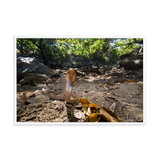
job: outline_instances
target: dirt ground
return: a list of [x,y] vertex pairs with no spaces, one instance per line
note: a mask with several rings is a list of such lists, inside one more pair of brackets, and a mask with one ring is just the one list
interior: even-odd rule
[[[92,74],[85,76],[78,76],[73,88],[73,90],[80,98],[85,98],[91,102],[97,104],[98,108],[105,107],[113,111],[121,122],[143,122],[143,70],[140,71],[130,71],[126,72],[124,76],[109,76],[109,72],[104,75],[100,75],[92,76]],[[61,76],[62,81],[56,82],[61,78],[57,77],[59,78],[54,78],[54,82],[50,84],[43,83],[34,85],[17,85],[17,122],[88,122],[88,116],[84,113],[81,105],[75,104],[66,104],[66,101],[50,100],[48,95],[60,89],[64,95],[64,82]],[[126,81],[126,79],[133,80],[131,81]]]

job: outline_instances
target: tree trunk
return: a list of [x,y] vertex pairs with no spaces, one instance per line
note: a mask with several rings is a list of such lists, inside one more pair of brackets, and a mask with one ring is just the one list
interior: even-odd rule
[[47,61],[44,55],[43,49],[42,45],[43,39],[40,39],[40,47],[39,47],[44,61],[44,65],[45,63],[47,66]]
[[20,39],[20,43],[21,41],[20,46],[20,52],[22,55],[22,57],[24,53],[23,52],[23,39]]

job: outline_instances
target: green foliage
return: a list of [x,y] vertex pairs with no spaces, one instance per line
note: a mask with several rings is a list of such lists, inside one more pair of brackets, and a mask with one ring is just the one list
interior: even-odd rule
[[[50,57],[52,57],[56,62],[65,58],[68,48],[67,44],[65,44],[65,39],[53,39],[49,38],[47,39],[43,39],[42,48],[45,56]],[[24,39],[20,38],[22,39],[17,39],[17,53],[18,53],[24,56],[34,56],[40,58],[43,56],[39,53],[41,52],[40,45],[40,39],[35,39],[37,38],[31,39]]]
[[107,57],[111,52],[112,54],[112,48],[113,48],[110,43],[114,41],[116,39],[106,38],[73,38],[69,40],[70,49],[69,52],[78,55],[82,55],[89,58],[90,60],[94,61],[97,66],[98,66],[98,64],[105,62],[109,59]]
[[70,44],[70,52],[71,52],[78,55],[78,54],[83,55],[89,57],[90,57],[90,55],[94,54],[96,51],[104,49],[108,46],[108,41],[107,43],[106,39],[89,38],[81,39],[83,38],[81,38],[74,38],[69,40]]
[[[123,55],[129,53],[133,51],[133,49],[140,48],[138,47],[142,46],[142,44],[136,43],[135,44],[135,39],[133,38],[123,38],[119,39],[115,42],[113,46],[117,51],[117,55],[120,55],[118,56]],[[138,42],[143,40],[142,38],[138,38],[136,39]]]
[[136,38],[138,39],[132,38],[120,38],[122,39],[114,38],[62,38],[43,38],[43,40],[41,44],[40,43],[40,38],[28,39],[17,38],[17,53],[21,54],[24,56],[29,56],[42,57],[42,55],[46,56],[50,60],[51,57],[57,64],[57,62],[61,63],[68,53],[69,54],[73,54],[82,56],[88,58],[93,61],[94,61],[97,66],[101,63],[109,62],[114,63],[116,63],[118,59],[119,61],[119,56],[133,51],[133,50],[142,46],[142,43],[139,43],[144,39]]
[[17,49],[23,54],[28,53],[32,52],[30,53],[37,52],[38,51],[38,47],[33,44],[32,42],[27,39],[17,39]]

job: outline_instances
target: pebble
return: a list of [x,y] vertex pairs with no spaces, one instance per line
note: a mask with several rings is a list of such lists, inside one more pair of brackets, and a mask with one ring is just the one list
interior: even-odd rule
[[78,119],[84,119],[85,117],[84,113],[82,112],[78,112],[73,115]]

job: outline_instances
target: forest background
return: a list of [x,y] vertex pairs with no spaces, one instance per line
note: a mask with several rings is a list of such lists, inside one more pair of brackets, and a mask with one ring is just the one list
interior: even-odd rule
[[[79,56],[81,61],[86,60],[89,62],[93,61],[95,66],[99,67],[99,65],[106,64],[116,64],[119,59],[120,56],[125,54],[134,53],[132,54],[139,52],[140,49],[143,44],[143,38],[47,38],[33,38],[35,39],[27,38],[17,38],[17,55],[26,56],[33,56],[39,59],[43,60],[44,65],[45,64],[56,65],[62,65],[68,56],[72,54],[77,55]],[[68,67],[73,65],[68,63],[68,64],[65,63]]]

